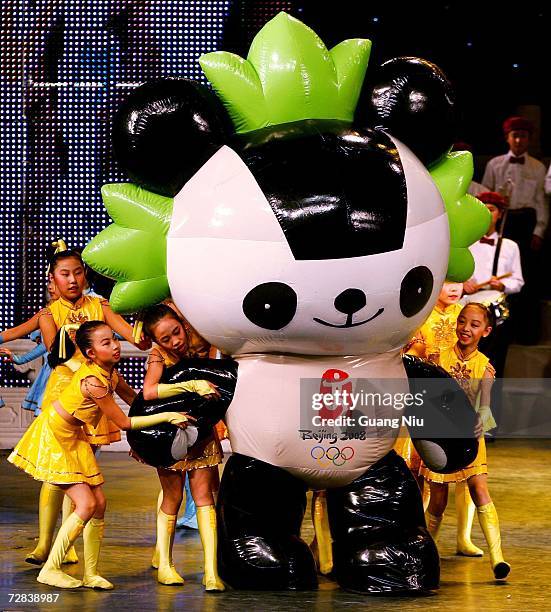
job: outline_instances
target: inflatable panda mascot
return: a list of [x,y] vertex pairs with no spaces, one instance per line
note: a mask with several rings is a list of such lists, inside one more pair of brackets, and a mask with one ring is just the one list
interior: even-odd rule
[[[465,193],[473,172],[470,153],[449,154],[455,121],[454,100],[448,81],[435,65],[417,58],[398,58],[385,63],[364,86],[370,47],[368,39],[345,40],[329,51],[313,31],[283,12],[257,33],[246,60],[227,52],[208,53],[199,61],[214,90],[190,81],[165,79],[136,88],[117,116],[114,132],[115,155],[133,183],[103,186],[103,198],[114,223],[90,242],[83,255],[92,268],[118,281],[110,300],[115,311],[134,312],[170,296],[200,334],[238,362],[237,383],[226,417],[233,454],[225,466],[218,501],[219,568],[222,578],[236,589],[316,589],[316,566],[309,548],[299,535],[309,489],[326,489],[335,579],[346,589],[367,593],[423,593],[438,587],[440,559],[426,528],[418,488],[403,460],[392,449],[398,432],[386,418],[403,414],[403,406],[379,406],[362,414],[377,417],[352,435],[336,425],[313,429],[314,416],[351,414],[348,405],[313,407],[312,396],[340,389],[358,393],[391,378],[393,390],[412,391],[423,377],[447,377],[439,368],[401,355],[401,349],[431,312],[445,277],[460,281],[471,276],[473,262],[467,247],[483,234],[490,219],[484,206]],[[414,441],[425,462],[437,471],[451,471],[467,465],[476,453],[474,413],[464,398],[454,399],[452,411],[445,401],[419,409],[465,423],[472,439],[418,439]]]

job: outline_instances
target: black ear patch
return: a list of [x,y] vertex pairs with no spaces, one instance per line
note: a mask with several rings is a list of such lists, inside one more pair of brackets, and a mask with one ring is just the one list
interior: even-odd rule
[[143,85],[134,90],[119,110],[114,122],[113,135],[113,144],[115,155],[121,166],[131,180],[153,192],[172,197],[180,190],[187,181],[214,153],[219,147],[229,140],[230,129],[228,116],[221,102],[211,91],[201,84],[182,79],[160,79]]
[[367,100],[367,108],[362,109],[361,118],[366,120],[370,126],[382,127],[409,147],[427,167],[436,162],[449,151],[455,139],[457,116],[454,93],[451,85],[442,71],[435,65],[423,59],[412,57],[404,57],[390,60],[384,63],[376,73],[368,91]]

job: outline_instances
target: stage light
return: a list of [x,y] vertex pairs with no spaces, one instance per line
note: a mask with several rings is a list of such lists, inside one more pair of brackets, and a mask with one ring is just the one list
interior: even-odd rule
[[[82,11],[70,3],[15,3],[12,13],[13,27],[3,51],[4,77],[0,86],[3,102],[0,113],[3,140],[0,179],[2,198],[1,232],[4,239],[0,254],[0,321],[4,329],[27,319],[44,305],[47,248],[53,239],[63,237],[71,247],[81,248],[109,222],[100,195],[101,184],[126,180],[111,155],[110,133],[112,117],[128,93],[140,83],[159,76],[184,77],[206,82],[197,61],[200,54],[218,49],[231,4],[230,0],[184,3],[174,0],[134,5],[122,0],[90,0]],[[143,361],[126,359],[121,368],[131,385],[140,386],[143,380]],[[2,367],[0,373],[2,386],[27,385],[28,381],[8,367]],[[30,40],[29,53],[22,63],[22,40]]]

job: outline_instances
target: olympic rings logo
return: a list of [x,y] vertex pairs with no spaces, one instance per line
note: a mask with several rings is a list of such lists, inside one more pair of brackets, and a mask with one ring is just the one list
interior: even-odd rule
[[353,448],[349,446],[340,449],[335,446],[330,446],[327,448],[320,446],[316,446],[311,449],[311,457],[316,460],[321,467],[328,467],[332,462],[335,466],[339,467],[343,465],[354,457],[355,452]]

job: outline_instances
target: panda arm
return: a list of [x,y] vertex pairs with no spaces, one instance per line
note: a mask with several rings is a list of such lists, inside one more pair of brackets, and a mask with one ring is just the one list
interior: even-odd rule
[[422,404],[408,408],[406,416],[423,420],[423,427],[417,428],[408,424],[408,428],[414,445],[427,467],[436,472],[449,473],[463,468],[473,461],[478,450],[477,434],[480,430],[478,417],[464,392],[453,378],[442,368],[431,363],[409,355],[403,355],[403,362],[409,381],[411,392],[415,395],[420,394],[423,398]]

